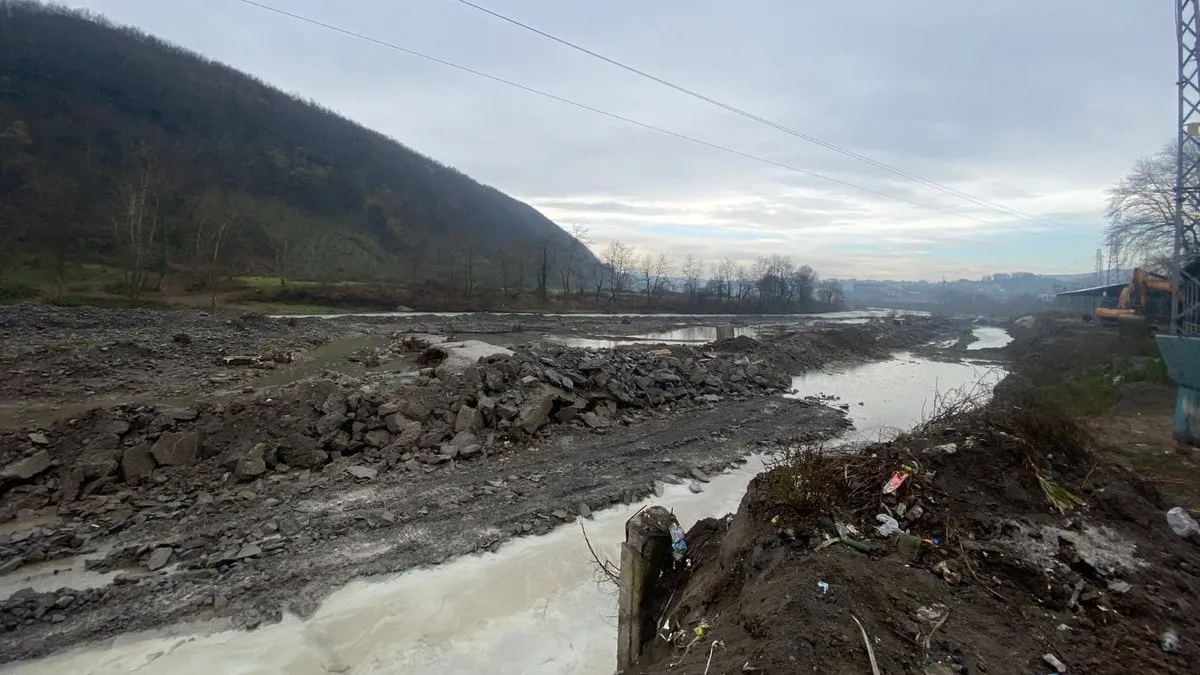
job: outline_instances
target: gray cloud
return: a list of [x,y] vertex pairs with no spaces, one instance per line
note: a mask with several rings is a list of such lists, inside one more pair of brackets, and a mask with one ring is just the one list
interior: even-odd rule
[[[479,0],[481,4],[794,128],[1037,217],[1039,228],[929,189],[651,83],[448,0],[328,2],[324,0],[267,0],[276,6],[698,138],[987,221],[990,225],[929,211],[660,135],[228,0],[189,4],[156,0],[75,0],[69,4],[94,10],[225,62],[349,116],[445,163],[532,202],[563,223],[582,222],[604,237],[619,237],[649,248],[714,256],[788,252],[838,274],[867,276],[885,268],[907,277],[973,274],[1020,268],[1088,269],[1099,227],[1104,188],[1170,137],[1175,111],[1171,3],[1100,0],[1087,4],[1025,0],[987,3],[805,2],[786,0],[591,3]],[[1011,242],[1014,230],[1029,238],[1045,229],[1056,233],[1044,247],[1027,237],[1029,252],[992,244]]]

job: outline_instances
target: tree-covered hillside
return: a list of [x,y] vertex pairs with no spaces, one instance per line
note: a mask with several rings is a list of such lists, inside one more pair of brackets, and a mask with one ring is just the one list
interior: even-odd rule
[[308,279],[397,282],[465,294],[483,287],[534,287],[547,284],[546,261],[567,251],[591,264],[595,261],[573,238],[533,208],[311,102],[302,101],[235,70],[133,30],[78,11],[17,0],[0,13],[0,274],[18,264],[60,269],[79,263],[99,263],[122,270],[129,290],[154,285],[164,275],[187,274],[198,289],[232,274],[267,274]]

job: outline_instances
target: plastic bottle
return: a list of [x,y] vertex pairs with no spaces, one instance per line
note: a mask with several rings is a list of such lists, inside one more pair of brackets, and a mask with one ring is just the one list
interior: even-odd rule
[[1174,507],[1168,511],[1166,515],[1168,524],[1174,533],[1182,537],[1189,537],[1195,535],[1200,535],[1200,526],[1184,507]]
[[669,527],[669,531],[672,541],[672,547],[673,551],[677,557],[686,551],[687,545],[684,539],[684,534],[680,525],[676,523],[671,523]]

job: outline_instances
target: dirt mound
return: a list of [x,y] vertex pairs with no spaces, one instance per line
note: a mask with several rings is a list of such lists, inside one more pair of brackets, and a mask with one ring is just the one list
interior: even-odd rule
[[[668,591],[669,607],[661,613],[671,625],[646,651],[637,673],[803,672],[868,673],[869,657],[854,617],[862,621],[882,673],[1051,672],[1043,656],[1050,653],[1074,672],[1119,675],[1130,673],[1192,673],[1200,659],[1200,549],[1169,530],[1159,494],[1136,474],[1094,458],[1088,434],[1060,413],[1007,402],[924,426],[919,433],[868,448],[864,456],[839,456],[803,451],[754,480],[734,518],[701,522],[688,535],[694,568],[687,582]],[[881,515],[893,517],[903,532],[880,537]],[[881,489],[896,471],[907,476],[892,495]],[[1179,636],[1179,645],[1166,651],[1160,643],[1169,630]]]

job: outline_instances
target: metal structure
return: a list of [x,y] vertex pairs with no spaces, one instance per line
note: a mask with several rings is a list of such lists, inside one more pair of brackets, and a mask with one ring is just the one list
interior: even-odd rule
[[1178,60],[1178,117],[1177,170],[1175,190],[1175,222],[1173,268],[1174,287],[1178,289],[1180,300],[1172,304],[1171,332],[1187,335],[1200,335],[1200,279],[1185,268],[1190,260],[1185,260],[1184,243],[1184,230],[1195,232],[1200,226],[1200,171],[1200,58],[1197,53],[1200,46],[1200,0],[1176,0],[1176,17]]
[[1109,244],[1109,248],[1107,266],[1104,282],[1106,284],[1111,284],[1119,281],[1120,271],[1120,245],[1115,238]]

